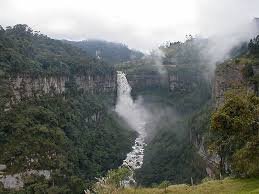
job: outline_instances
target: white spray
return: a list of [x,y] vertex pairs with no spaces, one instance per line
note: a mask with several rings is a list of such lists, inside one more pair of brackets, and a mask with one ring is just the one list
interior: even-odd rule
[[146,125],[149,115],[148,111],[145,109],[140,100],[134,102],[131,96],[131,88],[124,73],[118,70],[117,75],[117,102],[115,110],[132,128],[138,132],[139,136],[136,138],[134,146],[132,148],[132,152],[128,153],[126,158],[123,162],[123,166],[128,167],[132,172],[131,176],[126,180],[124,182],[125,185],[128,185],[130,181],[135,182],[133,178],[133,173],[135,169],[141,168],[142,164],[143,164],[144,150],[145,145],[144,141],[146,134],[146,128],[145,130]]

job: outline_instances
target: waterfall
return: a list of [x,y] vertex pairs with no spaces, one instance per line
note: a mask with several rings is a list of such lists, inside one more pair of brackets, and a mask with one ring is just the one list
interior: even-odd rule
[[146,134],[146,125],[148,118],[149,114],[140,101],[138,100],[134,102],[131,96],[131,88],[127,80],[125,73],[118,71],[117,74],[117,101],[116,105],[115,110],[132,128],[138,132],[138,137],[136,138],[134,146],[132,148],[132,152],[128,153],[126,158],[123,162],[123,166],[128,167],[132,171],[132,175],[128,178],[130,179],[124,181],[125,186],[131,182],[136,182],[133,178],[133,174],[135,169],[141,168],[142,164],[143,164],[144,150],[145,145],[144,141]]
[[138,133],[143,134],[145,133],[145,127],[146,121],[148,117],[148,113],[142,104],[141,101],[138,101],[134,102],[131,96],[131,88],[124,73],[118,70],[117,75],[117,101],[115,110],[132,128],[138,132]]

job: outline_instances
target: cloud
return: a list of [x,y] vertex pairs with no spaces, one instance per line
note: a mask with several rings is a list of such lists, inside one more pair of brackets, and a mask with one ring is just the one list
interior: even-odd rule
[[233,47],[237,46],[241,43],[248,40],[256,35],[255,29],[253,27],[252,22],[253,18],[257,16],[259,9],[259,1],[257,0],[243,1],[245,0],[218,0],[216,1],[200,0],[197,5],[198,11],[197,22],[197,26],[199,26],[200,35],[209,38],[209,46],[204,54],[206,55],[209,60],[209,64],[213,72],[215,67],[215,63],[223,61],[229,57],[229,53]]
[[131,47],[146,50],[156,47],[163,42],[173,37],[181,39],[185,36],[177,32],[177,25],[181,25],[185,23],[184,27],[186,32],[189,31],[188,24],[193,22],[195,15],[192,3],[189,8],[185,6],[188,0],[175,1],[167,0],[162,1],[148,0],[136,1],[138,0],[112,0],[108,1],[104,0],[75,0],[71,1],[65,0],[25,0],[21,1],[17,0],[2,0],[0,3],[0,22],[2,26],[13,25],[20,23],[25,23],[42,32],[43,33],[55,38],[66,38],[76,40],[89,38],[102,39],[126,43]]
[[25,23],[47,35],[54,38],[75,40],[88,39],[92,38],[120,42],[127,44],[132,48],[144,50],[151,50],[167,40],[175,41],[180,40],[184,40],[186,34],[201,34],[205,36],[209,36],[224,31],[233,30],[242,23],[246,22],[255,16],[259,9],[259,4],[258,0],[251,0],[247,1],[243,0],[165,0],[161,1],[153,0],[108,0],[44,0],[1,0],[0,5],[0,24],[4,26],[20,23]]
[[259,14],[259,0],[248,0],[250,1],[240,0],[198,0],[197,3],[197,14],[198,12],[197,20],[197,24],[199,27],[200,34],[207,36],[222,35],[229,34],[235,32],[241,32],[245,30],[244,26],[251,22],[253,18]]

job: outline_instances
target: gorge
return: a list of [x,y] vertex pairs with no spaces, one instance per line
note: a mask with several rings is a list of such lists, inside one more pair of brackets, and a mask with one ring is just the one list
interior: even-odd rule
[[[212,78],[207,59],[203,57],[207,42],[202,39],[190,37],[186,41],[165,44],[158,48],[165,54],[158,59],[129,49],[125,46],[116,47],[116,52],[120,52],[120,47],[128,52],[114,57],[107,63],[99,57],[95,57],[92,46],[86,49],[91,51],[91,57],[80,45],[66,41],[54,40],[34,32],[24,25],[19,25],[0,30],[0,172],[0,193],[70,193],[80,193],[87,188],[93,192],[97,177],[104,177],[114,170],[115,183],[111,181],[107,187],[119,190],[118,180],[124,186],[156,187],[165,181],[171,184],[198,184],[205,178],[210,180],[230,176],[257,176],[258,170],[257,160],[258,136],[258,77],[258,39],[254,39],[231,58],[218,64]],[[117,169],[127,168],[131,173],[122,179]],[[104,52],[109,54],[105,59],[111,59],[111,49]],[[163,74],[156,69],[163,67]],[[113,65],[113,60],[121,62]],[[104,43],[109,47],[113,43]],[[132,59],[130,53],[135,53]]]

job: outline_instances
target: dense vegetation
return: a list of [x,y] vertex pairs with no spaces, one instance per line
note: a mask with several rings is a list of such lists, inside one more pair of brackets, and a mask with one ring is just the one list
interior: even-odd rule
[[[204,167],[204,162],[198,154],[196,149],[193,144],[194,139],[189,136],[191,130],[195,133],[203,133],[208,128],[209,112],[208,103],[210,102],[211,94],[210,83],[204,75],[207,71],[203,67],[203,62],[197,49],[195,39],[189,39],[183,43],[172,43],[163,48],[166,54],[163,60],[166,65],[169,61],[178,65],[177,61],[181,61],[179,65],[171,67],[167,67],[167,71],[170,75],[174,75],[178,77],[177,85],[170,91],[152,90],[141,93],[146,103],[154,106],[154,110],[159,109],[163,110],[161,118],[156,127],[156,129],[151,132],[145,152],[143,167],[137,173],[137,179],[141,185],[149,186],[163,182],[165,179],[171,183],[191,183],[191,178],[196,183],[202,180],[206,175]],[[190,55],[190,61],[183,60],[191,53],[191,49],[196,51],[197,55]],[[161,114],[154,111],[154,115]],[[195,61],[193,64],[192,59]],[[171,111],[166,112],[168,109]],[[202,112],[202,107],[204,107]]]
[[[24,180],[24,188],[19,193],[81,193],[96,181],[95,177],[103,176],[109,169],[117,168],[130,150],[136,134],[124,125],[120,124],[119,119],[108,107],[114,102],[114,94],[106,96],[102,94],[89,94],[77,89],[76,83],[71,79],[65,85],[66,89],[64,93],[58,95],[32,96],[12,105],[9,110],[0,111],[0,163],[8,166],[4,173],[9,174],[22,173],[31,170],[50,170],[52,179],[46,180],[42,177],[27,176]],[[60,41],[51,39],[32,30],[27,25],[18,25],[0,29],[0,70],[1,74],[0,85],[1,93],[0,97],[1,107],[10,101],[13,94],[7,78],[11,77],[17,74],[25,74],[32,77],[40,74],[44,76],[51,75],[64,75],[72,77],[78,73],[83,74],[98,75],[114,73],[114,69],[95,58],[88,56],[86,52]],[[11,192],[2,188],[0,183],[0,193]]]
[[[185,42],[179,42],[169,43],[160,47],[164,54],[160,59],[153,56],[142,58],[142,54],[129,49],[124,45],[98,41],[71,42],[54,40],[36,32],[25,25],[17,25],[13,27],[0,28],[0,102],[1,108],[10,100],[11,91],[5,78],[14,74],[25,73],[29,75],[41,74],[46,75],[52,74],[73,76],[79,73],[98,75],[114,73],[115,68],[125,71],[130,74],[146,74],[160,76],[167,79],[163,73],[158,73],[161,69],[171,76],[176,76],[177,83],[170,91],[167,86],[159,88],[146,88],[138,90],[133,90],[134,96],[142,95],[144,102],[156,118],[151,124],[145,152],[143,167],[136,172],[136,178],[139,184],[149,186],[164,183],[183,183],[200,182],[206,175],[204,167],[204,162],[198,154],[193,141],[199,141],[198,136],[211,137],[209,142],[211,151],[220,155],[222,159],[220,169],[222,174],[226,173],[238,176],[258,176],[259,170],[258,112],[259,100],[254,94],[243,93],[231,94],[227,97],[225,102],[213,115],[210,124],[211,106],[211,83],[207,78],[210,72],[206,67],[207,59],[204,54],[208,41],[201,39],[195,39],[189,36]],[[33,169],[40,170],[51,170],[52,178],[46,181],[43,177],[28,177],[25,181],[25,187],[19,193],[80,193],[94,182],[95,177],[102,176],[110,169],[117,168],[121,163],[133,142],[136,134],[128,129],[125,124],[121,125],[117,120],[117,116],[107,109],[111,96],[83,93],[77,90],[76,82],[66,83],[66,93],[54,96],[32,97],[12,106],[9,110],[0,112],[0,164],[7,164],[6,174],[18,173]],[[237,57],[230,62],[246,64],[243,70],[243,74],[248,84],[254,84],[258,87],[259,78],[254,75],[253,67],[258,60],[258,36],[248,44],[244,43],[231,51],[231,56]],[[114,183],[118,187],[118,174],[114,173]],[[96,56],[96,49],[102,60],[89,56]],[[0,184],[0,192],[10,192],[3,189]],[[133,61],[124,63],[133,58]],[[121,64],[114,66],[115,62]],[[107,61],[109,65],[101,61]]]
[[34,73],[48,73],[63,74],[83,72],[101,74],[111,72],[112,68],[95,58],[91,57],[85,52],[80,49],[60,41],[52,39],[46,36],[34,31],[26,25],[19,24],[12,27],[10,26],[5,29],[0,26],[0,75],[7,73]]
[[197,155],[194,147],[192,146],[187,134],[180,138],[178,133],[181,133],[181,130],[187,131],[187,128],[180,128],[179,124],[172,128],[167,129],[163,128],[157,130],[160,130],[149,143],[145,151],[144,166],[138,171],[137,176],[139,183],[140,184],[148,186],[158,184],[166,180],[173,184],[182,183],[191,183],[191,177],[194,181],[196,183],[205,177],[204,164],[201,158]]
[[96,57],[96,56],[100,57],[100,59],[112,65],[127,61],[133,60],[135,59],[139,59],[144,56],[141,52],[135,50],[129,49],[126,45],[119,43],[110,42],[99,40],[84,40],[86,41],[81,41],[77,42],[73,41],[64,41],[69,43],[71,43],[70,44],[82,49],[83,50],[88,54],[91,56]]
[[258,58],[259,56],[259,35],[253,39],[251,39],[248,45],[249,53],[249,54],[253,55]]
[[[165,180],[167,180],[173,183],[190,183],[192,177],[195,183],[201,181],[206,175],[204,167],[204,162],[198,154],[196,149],[193,144],[196,139],[195,135],[193,135],[193,140],[190,136],[190,132],[203,134],[202,133],[208,129],[209,111],[206,104],[203,112],[199,110],[203,106],[202,102],[209,101],[209,96],[204,96],[200,100],[201,96],[196,94],[190,94],[190,98],[186,97],[182,99],[181,95],[175,96],[161,94],[164,96],[159,96],[159,93],[155,98],[153,91],[146,96],[143,93],[144,99],[149,99],[154,106],[156,110],[157,106],[166,112],[161,113],[154,111],[153,115],[162,114],[160,119],[156,126],[155,130],[149,132],[149,138],[147,142],[148,144],[145,151],[144,162],[143,166],[137,173],[137,179],[141,185],[151,186],[153,184],[158,184]],[[198,98],[201,103],[193,106],[184,106],[180,104],[185,102],[191,104],[191,100],[196,103]],[[149,95],[152,95],[151,101]],[[196,93],[200,93],[198,89]]]
[[[241,54],[233,61],[228,61],[231,63],[236,65],[245,64],[244,68],[242,69],[242,73],[245,83],[237,83],[242,89],[230,91],[226,92],[224,102],[213,114],[211,119],[210,142],[210,149],[221,157],[220,168],[221,174],[225,174],[244,177],[259,176],[259,157],[259,148],[258,105],[258,85],[259,81],[257,72],[259,57],[259,35],[248,43],[247,50]],[[220,71],[224,70],[219,65],[218,69],[221,68]]]
[[[234,174],[238,176],[259,176],[259,127],[258,123],[259,107],[259,98],[252,94],[238,92],[238,94],[231,93],[227,95],[224,105],[217,110],[212,117],[211,129],[212,133],[212,141],[211,148],[219,154],[221,158],[221,172],[225,174],[225,172]],[[228,163],[228,166],[224,165]]]
[[[114,120],[113,116],[108,114],[104,106],[96,98],[96,96],[81,95],[77,94],[76,96],[57,97],[43,97],[37,100],[32,99],[13,107],[12,111],[1,113],[0,118],[0,129],[1,139],[0,144],[1,148],[0,153],[1,157],[0,162],[8,166],[6,173],[12,173],[23,172],[30,169],[41,169],[52,170],[54,174],[53,180],[56,186],[66,188],[66,193],[71,192],[75,193],[72,187],[81,187],[76,183],[72,183],[65,187],[67,183],[74,176],[83,183],[80,193],[82,192],[82,187],[86,188],[86,183],[91,183],[95,177],[101,176],[108,170],[119,166],[129,150],[130,146],[134,139],[134,133],[124,128]],[[52,186],[52,182],[50,180],[46,189]],[[62,189],[61,193],[65,193]]]
[[194,38],[190,35],[186,37],[186,41],[184,42],[168,42],[164,45],[159,47],[163,52],[165,56],[164,61],[164,63],[182,65],[186,64],[191,65],[197,64],[199,65],[207,63],[206,58],[205,52],[204,52],[208,45],[208,39]]

